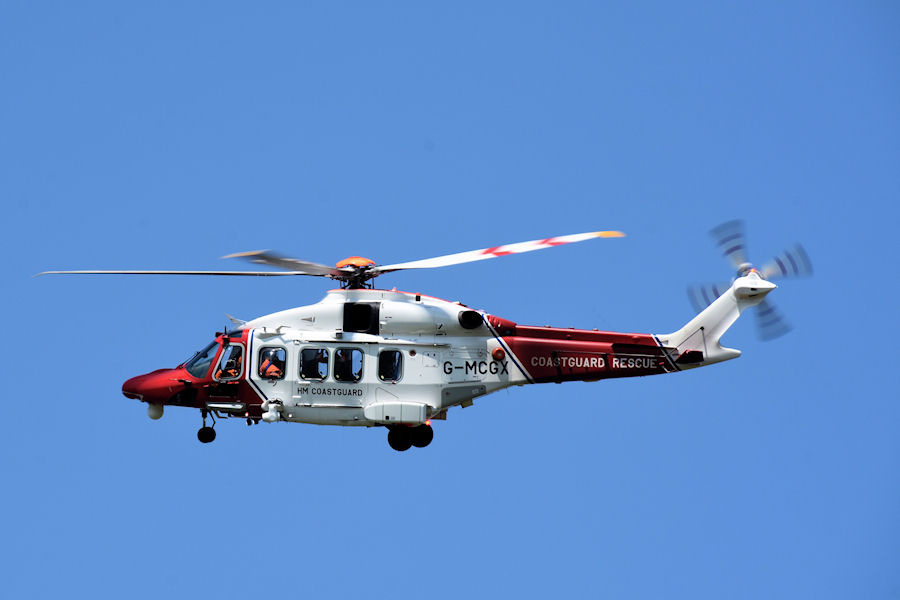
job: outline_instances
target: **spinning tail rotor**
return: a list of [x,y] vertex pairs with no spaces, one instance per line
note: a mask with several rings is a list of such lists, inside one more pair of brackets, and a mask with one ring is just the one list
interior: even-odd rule
[[[811,276],[813,269],[807,253],[800,244],[796,244],[777,255],[757,270],[749,260],[748,256],[744,223],[740,220],[734,220],[722,224],[712,229],[710,233],[719,250],[736,271],[736,277],[740,277],[752,272],[756,273],[765,280]],[[771,301],[765,299],[757,306],[756,317],[760,339],[768,341],[780,337],[791,330],[790,325]],[[693,306],[699,313],[731,287],[729,282],[694,285],[688,288],[688,294]]]

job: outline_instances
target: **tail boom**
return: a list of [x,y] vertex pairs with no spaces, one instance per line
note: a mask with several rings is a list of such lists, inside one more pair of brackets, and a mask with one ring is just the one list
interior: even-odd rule
[[522,383],[539,383],[573,381],[594,381],[602,379],[663,374],[716,363],[740,356],[740,351],[721,346],[719,339],[744,310],[760,303],[775,286],[752,272],[735,280],[729,289],[678,331],[661,335],[525,326],[491,315],[484,316],[498,347],[509,354],[515,369],[524,380],[516,379]]
[[631,377],[666,373],[678,370],[672,361],[668,351],[650,334],[626,333],[545,327],[523,326],[492,316],[487,316],[487,321],[500,346],[509,353],[515,367],[524,377],[526,383],[541,383],[573,381],[593,381],[610,378]]
[[759,276],[754,270],[746,275],[738,278],[733,282],[732,286],[683,327],[674,333],[656,336],[662,345],[675,349],[676,361],[681,368],[693,368],[712,364],[739,357],[742,353],[738,350],[724,347],[720,343],[720,338],[733,324],[743,311],[760,303],[777,286]]

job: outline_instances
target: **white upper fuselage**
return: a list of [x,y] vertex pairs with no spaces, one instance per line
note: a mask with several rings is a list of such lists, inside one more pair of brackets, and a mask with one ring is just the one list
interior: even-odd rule
[[[251,330],[248,349],[250,382],[264,401],[281,401],[281,419],[319,424],[366,425],[384,424],[392,421],[421,422],[447,408],[508,386],[526,383],[526,377],[505,354],[498,360],[491,354],[502,345],[484,322],[468,330],[461,325],[459,314],[470,310],[463,305],[421,295],[386,290],[332,290],[318,303],[274,313],[250,321],[243,328]],[[305,348],[326,350],[329,362],[324,380],[303,379],[300,370],[300,355]],[[335,355],[340,349],[361,351],[362,372],[359,381],[340,381],[335,376]],[[263,349],[284,348],[286,359],[283,379],[267,379],[260,376],[259,367]],[[367,333],[365,323],[347,328],[346,306],[353,303],[370,306],[377,321],[376,333]],[[379,372],[379,355],[383,352],[399,352],[401,358],[400,377],[395,381],[384,381]],[[395,411],[403,411],[402,419],[395,415]]]

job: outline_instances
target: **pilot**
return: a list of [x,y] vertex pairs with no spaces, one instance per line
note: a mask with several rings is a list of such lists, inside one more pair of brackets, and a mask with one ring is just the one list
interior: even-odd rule
[[215,375],[216,379],[229,379],[236,378],[240,375],[242,368],[242,352],[237,352],[233,358],[230,358],[225,362],[224,367],[218,370]]
[[263,360],[260,364],[259,369],[260,376],[267,378],[281,378],[283,374],[284,365],[282,360],[278,358],[278,351],[275,349],[268,349],[263,354]]

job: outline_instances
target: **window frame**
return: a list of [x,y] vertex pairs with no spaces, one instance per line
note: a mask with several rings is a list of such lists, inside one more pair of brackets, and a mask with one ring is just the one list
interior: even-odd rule
[[[257,355],[256,372],[258,377],[263,380],[270,381],[280,381],[285,379],[288,368],[288,354],[287,349],[283,346],[268,345],[260,347]],[[284,358],[282,372],[280,377],[271,377],[265,376],[259,371],[262,364],[261,356],[264,351],[271,349],[282,350]]]
[[[242,379],[244,370],[246,367],[246,360],[242,358],[241,363],[241,369],[238,375],[233,377],[226,377],[220,378],[215,376],[215,368],[212,373],[212,377],[214,381],[223,382],[233,382]],[[240,348],[242,355],[246,354],[246,349],[242,343],[229,343],[223,345],[216,366],[217,369],[220,365],[225,352],[228,347],[233,346]]]
[[[328,380],[331,373],[331,348],[324,346],[304,346],[299,349],[298,356],[298,375],[301,381],[314,382],[323,382]],[[325,373],[322,378],[308,378],[303,375],[303,363],[304,365],[303,352],[307,350],[323,350],[326,352]]]
[[[332,375],[335,382],[353,384],[359,383],[362,381],[365,374],[365,360],[366,354],[362,348],[346,346],[348,347],[336,347],[334,350],[334,367],[332,371]],[[338,375],[337,366],[338,362],[337,355],[341,351],[359,352],[361,357],[360,362],[360,373],[358,378],[351,380],[338,379]],[[351,375],[352,373],[352,357],[351,359]]]
[[[389,348],[385,349],[380,349],[377,358],[377,375],[380,382],[385,383],[396,383],[402,380],[404,375],[404,354],[401,350],[393,348]],[[388,352],[394,353],[400,358],[399,365],[399,373],[397,379],[386,379],[382,378],[381,369],[381,355]]]

